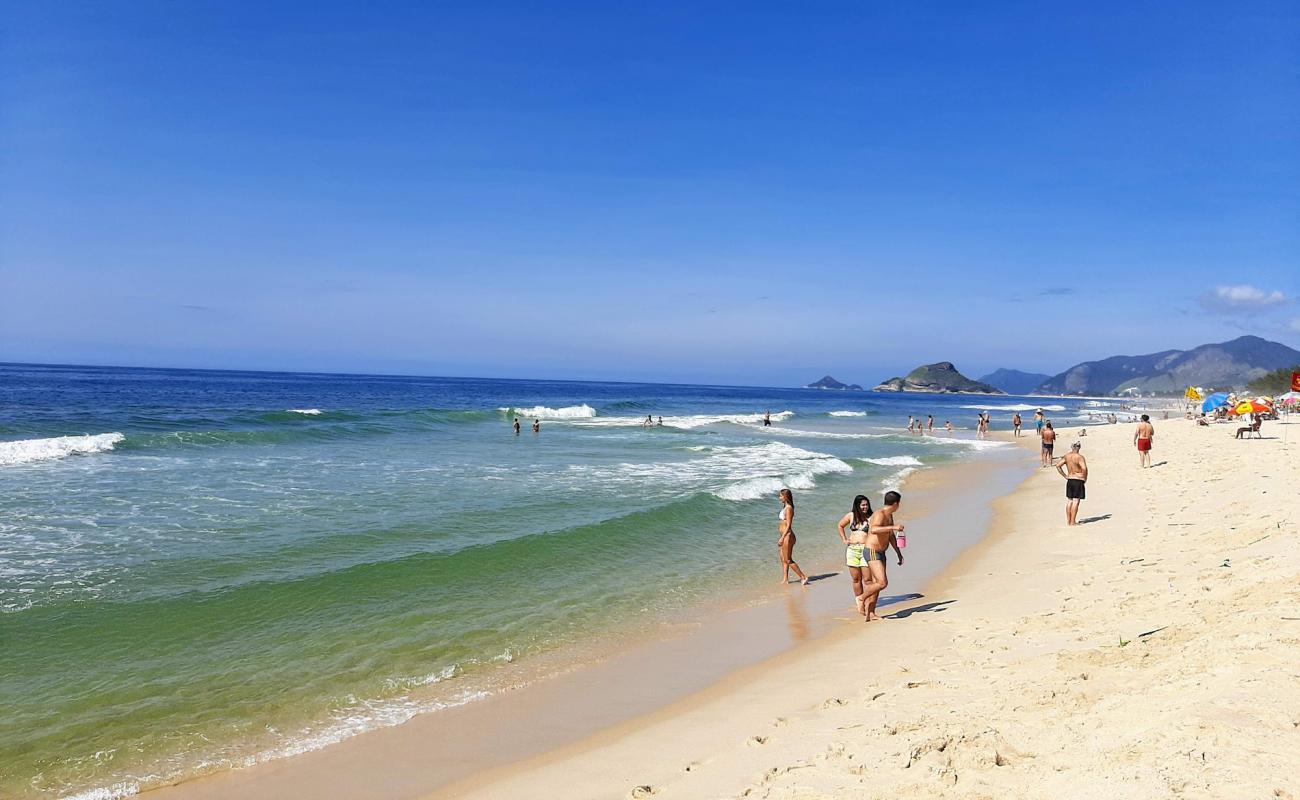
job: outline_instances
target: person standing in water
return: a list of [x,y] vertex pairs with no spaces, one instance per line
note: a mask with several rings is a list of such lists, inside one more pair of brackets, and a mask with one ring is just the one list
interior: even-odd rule
[[915,429],[915,421],[913,416],[909,415],[909,420],[907,429],[909,433],[913,433]]
[[867,598],[864,592],[864,571],[869,572],[868,563],[875,554],[866,550],[865,543],[869,533],[870,521],[873,512],[869,498],[864,495],[858,495],[853,500],[853,504],[849,513],[845,514],[838,524],[838,532],[846,547],[846,566],[849,568],[856,607],[860,615],[867,616],[866,605]]
[[792,492],[787,488],[780,490],[779,496],[783,505],[782,509],[778,516],[780,536],[778,542],[783,574],[782,585],[788,584],[790,571],[793,570],[804,586],[808,585],[808,579],[793,558],[793,551],[796,539],[793,529],[794,507]]
[[519,435],[521,430],[521,426],[518,418],[515,418],[513,424],[513,430],[515,435]]
[[540,420],[535,419],[532,426],[532,430],[535,434],[540,432]]
[[763,420],[763,424],[766,428],[771,426],[771,415],[770,410],[765,412]]
[[1064,456],[1061,463],[1057,465],[1057,472],[1066,479],[1066,511],[1067,525],[1073,526],[1078,524],[1077,520],[1080,502],[1086,497],[1085,486],[1088,475],[1088,469],[1086,461],[1081,452],[1082,442],[1076,440],[1071,446],[1071,451]]
[[933,415],[928,415],[927,422],[927,427],[929,434],[933,435],[934,419]]
[[1134,442],[1139,453],[1140,468],[1147,468],[1151,466],[1150,453],[1153,445],[1154,429],[1147,414],[1143,414],[1134,434]]
[[947,420],[945,423],[945,427],[947,435],[951,436],[954,430],[951,421]]
[[870,517],[868,533],[864,540],[864,558],[870,573],[869,580],[863,584],[863,609],[868,622],[882,619],[875,611],[881,592],[889,585],[885,558],[889,547],[893,545],[900,567],[905,559],[897,544],[896,533],[905,531],[905,526],[895,523],[894,516],[901,504],[901,494],[891,490],[884,495],[884,505]]

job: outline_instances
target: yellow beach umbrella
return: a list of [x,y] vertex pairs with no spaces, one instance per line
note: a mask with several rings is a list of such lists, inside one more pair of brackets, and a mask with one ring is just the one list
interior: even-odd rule
[[1261,412],[1267,412],[1272,410],[1270,406],[1255,400],[1248,400],[1237,403],[1233,413],[1239,416],[1244,416],[1252,413]]

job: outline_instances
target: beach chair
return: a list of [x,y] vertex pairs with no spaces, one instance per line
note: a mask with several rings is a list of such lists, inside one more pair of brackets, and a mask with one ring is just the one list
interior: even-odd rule
[[1262,424],[1262,420],[1257,420],[1249,426],[1238,427],[1235,438],[1240,439],[1245,435],[1245,438],[1249,438],[1252,432],[1256,438],[1262,438],[1261,430]]

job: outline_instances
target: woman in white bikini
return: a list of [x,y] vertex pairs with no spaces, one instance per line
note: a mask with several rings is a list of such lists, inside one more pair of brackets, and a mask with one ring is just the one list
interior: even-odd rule
[[778,516],[780,537],[778,544],[783,570],[782,585],[789,584],[789,574],[792,568],[804,586],[808,585],[808,578],[793,559],[793,549],[796,542],[796,538],[793,529],[794,507],[792,492],[788,489],[781,489],[779,495],[784,506]]

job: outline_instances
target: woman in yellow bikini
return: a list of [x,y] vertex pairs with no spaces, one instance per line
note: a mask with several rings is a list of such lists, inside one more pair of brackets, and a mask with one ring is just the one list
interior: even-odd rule
[[873,513],[869,498],[864,495],[859,495],[854,498],[850,512],[844,515],[837,526],[840,537],[846,546],[846,563],[850,572],[857,610],[861,615],[866,616],[866,595],[863,588],[865,570],[869,561],[875,556],[874,552],[864,550],[866,539],[870,531],[870,519]]

